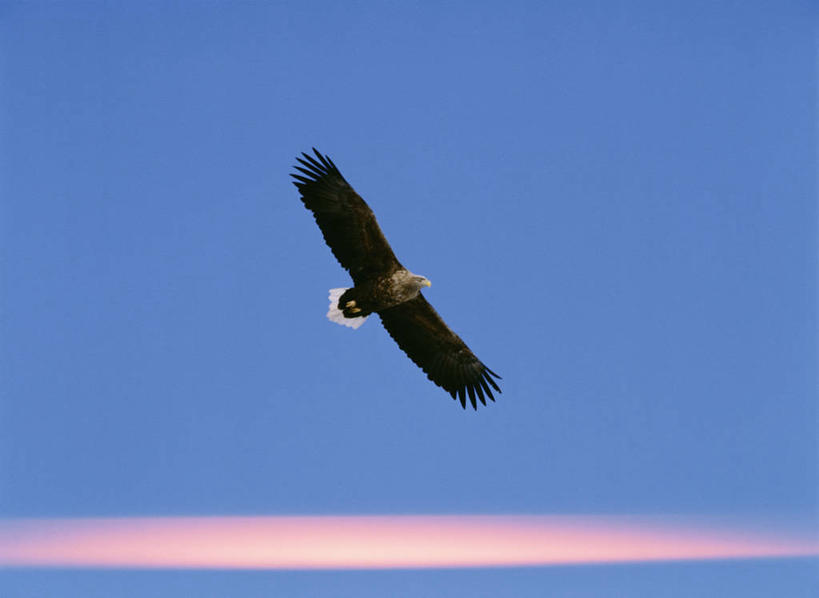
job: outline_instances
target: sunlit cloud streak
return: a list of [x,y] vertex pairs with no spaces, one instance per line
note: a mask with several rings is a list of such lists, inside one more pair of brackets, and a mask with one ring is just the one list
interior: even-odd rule
[[452,516],[406,515],[402,516],[276,516],[160,517],[0,520],[0,567],[29,567],[268,569],[361,569],[531,566],[688,560],[819,556],[819,540],[814,536],[793,531],[711,519],[650,516]]

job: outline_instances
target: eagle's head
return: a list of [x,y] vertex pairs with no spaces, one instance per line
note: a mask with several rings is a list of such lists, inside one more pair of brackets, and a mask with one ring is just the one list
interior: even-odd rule
[[426,277],[417,275],[413,275],[412,278],[413,282],[416,284],[419,291],[421,287],[431,287],[431,283]]

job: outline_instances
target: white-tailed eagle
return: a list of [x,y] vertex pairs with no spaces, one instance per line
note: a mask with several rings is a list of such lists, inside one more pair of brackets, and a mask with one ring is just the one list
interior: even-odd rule
[[413,362],[423,370],[431,381],[445,390],[465,408],[467,399],[476,410],[478,400],[486,406],[486,397],[494,401],[492,390],[502,392],[492,377],[501,378],[477,358],[460,338],[452,331],[419,291],[431,283],[424,277],[413,274],[399,262],[382,232],[371,209],[346,181],[332,161],[313,148],[316,157],[303,153],[294,168],[300,173],[291,175],[305,205],[313,214],[326,242],[339,262],[351,274],[355,287],[330,289],[330,307],[327,316],[331,321],[357,329],[372,312],[378,313],[386,330]]

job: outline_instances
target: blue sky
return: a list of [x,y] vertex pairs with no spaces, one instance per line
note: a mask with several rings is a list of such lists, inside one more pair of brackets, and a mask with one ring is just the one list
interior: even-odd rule
[[[815,6],[808,2],[694,2],[674,4],[645,2],[377,3],[8,3],[0,7],[0,339],[0,517],[267,514],[470,513],[738,513],[799,516],[815,526],[817,509],[817,279]],[[277,573],[3,571],[11,595],[103,596],[127,583],[126,595],[266,596],[278,590],[313,595],[490,595],[512,588],[517,596],[626,596],[808,596],[817,579],[816,560],[439,572]],[[313,146],[327,153],[373,209],[401,262],[434,282],[424,294],[485,363],[504,377],[498,403],[466,413],[401,354],[375,318],[355,332],[326,321],[327,289],[348,284],[288,179],[295,155]]]

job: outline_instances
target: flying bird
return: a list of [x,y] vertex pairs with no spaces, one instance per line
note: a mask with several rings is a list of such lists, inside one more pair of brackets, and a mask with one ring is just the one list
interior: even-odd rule
[[452,331],[421,293],[421,288],[432,286],[427,278],[412,273],[399,262],[381,230],[371,209],[344,178],[330,158],[313,148],[314,156],[303,153],[294,167],[298,172],[291,175],[305,205],[313,214],[327,244],[343,268],[349,272],[354,284],[353,288],[334,288],[329,291],[330,306],[326,317],[334,322],[357,330],[371,313],[377,313],[388,333],[413,362],[425,372],[430,380],[445,390],[465,408],[467,397],[475,410],[479,401],[486,406],[486,398],[494,401],[493,391],[502,392],[493,378],[501,378],[477,358],[457,334]]

